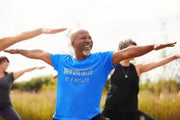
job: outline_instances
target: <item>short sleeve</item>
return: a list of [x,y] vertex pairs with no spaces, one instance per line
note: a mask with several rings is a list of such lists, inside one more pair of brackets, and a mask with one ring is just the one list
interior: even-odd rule
[[102,63],[104,66],[104,67],[108,73],[114,68],[116,67],[114,66],[113,65],[113,61],[112,56],[113,58],[113,52],[111,51],[107,51],[109,52],[104,52],[100,53],[100,58],[102,62]]
[[57,70],[58,68],[58,64],[59,58],[57,54],[51,54],[50,56],[54,69]]

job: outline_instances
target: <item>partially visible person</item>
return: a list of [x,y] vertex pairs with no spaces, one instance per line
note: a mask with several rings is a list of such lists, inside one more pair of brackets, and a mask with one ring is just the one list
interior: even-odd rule
[[[180,58],[180,54],[178,54],[163,59],[159,61],[147,63],[148,64],[135,64],[135,65],[131,63],[131,60],[134,60],[134,58],[131,58],[120,61],[120,62],[114,70],[112,70],[111,74],[110,83],[110,87],[107,93],[107,96],[104,107],[102,111],[102,115],[111,119],[112,120],[140,120],[144,118],[143,120],[153,120],[153,118],[138,109],[138,102],[139,82],[139,78],[142,73],[146,72],[158,67],[166,64],[170,62],[179,58]],[[129,48],[137,45],[133,40],[129,39],[122,41],[119,44],[118,50],[120,50],[124,49],[128,47]]]
[[20,34],[15,36],[11,36],[2,38],[0,38],[0,51],[7,48],[8,47],[18,42],[26,40],[37,36],[44,33],[45,34],[53,34],[64,31],[65,29],[66,31],[66,28],[54,29],[49,29],[40,28],[30,31],[23,32]]
[[14,80],[15,80],[24,74],[24,73],[29,72],[36,69],[42,69],[45,67],[33,67],[18,71],[14,72],[10,72],[9,74],[6,70],[7,69],[9,65],[9,61],[7,57],[3,56],[0,56],[0,117],[1,117],[5,120],[21,120],[20,116],[19,116],[13,108],[12,105],[10,97],[10,93],[11,85],[13,84]]
[[12,54],[20,54],[26,57],[34,59],[39,59],[44,61],[50,65],[54,67],[54,69],[58,72],[56,105],[56,109],[55,113],[53,117],[54,120],[110,120],[100,114],[100,102],[103,88],[105,84],[110,71],[115,68],[116,65],[122,60],[143,55],[153,50],[158,50],[167,47],[172,47],[177,43],[172,43],[156,45],[151,45],[130,47],[126,49],[117,51],[115,52],[111,51],[91,53],[91,50],[93,46],[93,41],[88,31],[81,29],[71,34],[73,35],[70,36],[72,46],[75,54],[75,57],[67,54],[52,54],[38,49],[34,50],[22,50],[19,49],[3,50]]

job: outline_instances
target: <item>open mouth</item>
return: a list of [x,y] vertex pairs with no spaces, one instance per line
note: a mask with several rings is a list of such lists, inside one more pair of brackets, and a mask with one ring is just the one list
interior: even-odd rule
[[89,51],[89,49],[90,51],[92,47],[89,43],[88,45],[85,45],[83,46],[85,50]]

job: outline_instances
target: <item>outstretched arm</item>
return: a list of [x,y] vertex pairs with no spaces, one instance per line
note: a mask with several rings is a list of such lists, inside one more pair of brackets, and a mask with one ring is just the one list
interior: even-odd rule
[[50,57],[50,53],[37,49],[33,50],[29,50],[17,49],[12,49],[8,50],[4,50],[4,52],[7,52],[13,54],[20,54],[26,57],[34,59],[38,59],[42,60],[52,66],[52,63]]
[[140,46],[135,46],[129,47],[125,49],[121,50],[118,51],[113,54],[113,63],[114,67],[116,65],[121,61],[125,59],[127,59],[137,57],[145,54],[153,50],[157,50],[167,47],[173,47],[176,43],[175,41],[174,43],[162,44],[158,45],[154,45]]
[[0,50],[2,50],[18,42],[32,38],[44,33],[45,34],[53,34],[67,30],[65,29],[67,28],[53,29],[48,29],[38,28],[40,29],[36,29],[31,31],[22,32],[21,34],[15,36],[5,37],[0,39]]
[[13,74],[14,80],[18,78],[24,74],[24,73],[29,72],[36,69],[42,69],[46,67],[31,67],[33,68],[29,68],[15,72]]
[[158,67],[166,64],[172,61],[180,58],[180,54],[176,54],[178,55],[174,55],[170,57],[165,58],[159,61],[153,62],[146,64],[141,64],[135,65],[138,67],[136,67],[138,74],[140,74],[144,72],[146,72]]

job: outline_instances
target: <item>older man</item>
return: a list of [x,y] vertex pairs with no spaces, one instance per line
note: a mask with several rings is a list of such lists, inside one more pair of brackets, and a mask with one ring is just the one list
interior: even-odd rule
[[20,54],[29,58],[38,59],[42,60],[54,67],[54,68],[58,73],[57,93],[56,102],[56,109],[55,113],[53,117],[54,120],[108,120],[100,115],[100,103],[102,91],[107,79],[109,72],[122,60],[143,55],[153,50],[157,50],[166,47],[172,47],[175,43],[164,44],[158,45],[136,46],[114,52],[110,51],[104,52],[90,53],[93,46],[93,42],[91,37],[88,31],[81,29],[71,35],[71,44],[74,50],[75,57],[67,54],[51,54],[47,52],[40,50],[20,50],[16,49],[12,50],[4,50],[7,52],[14,54]]

